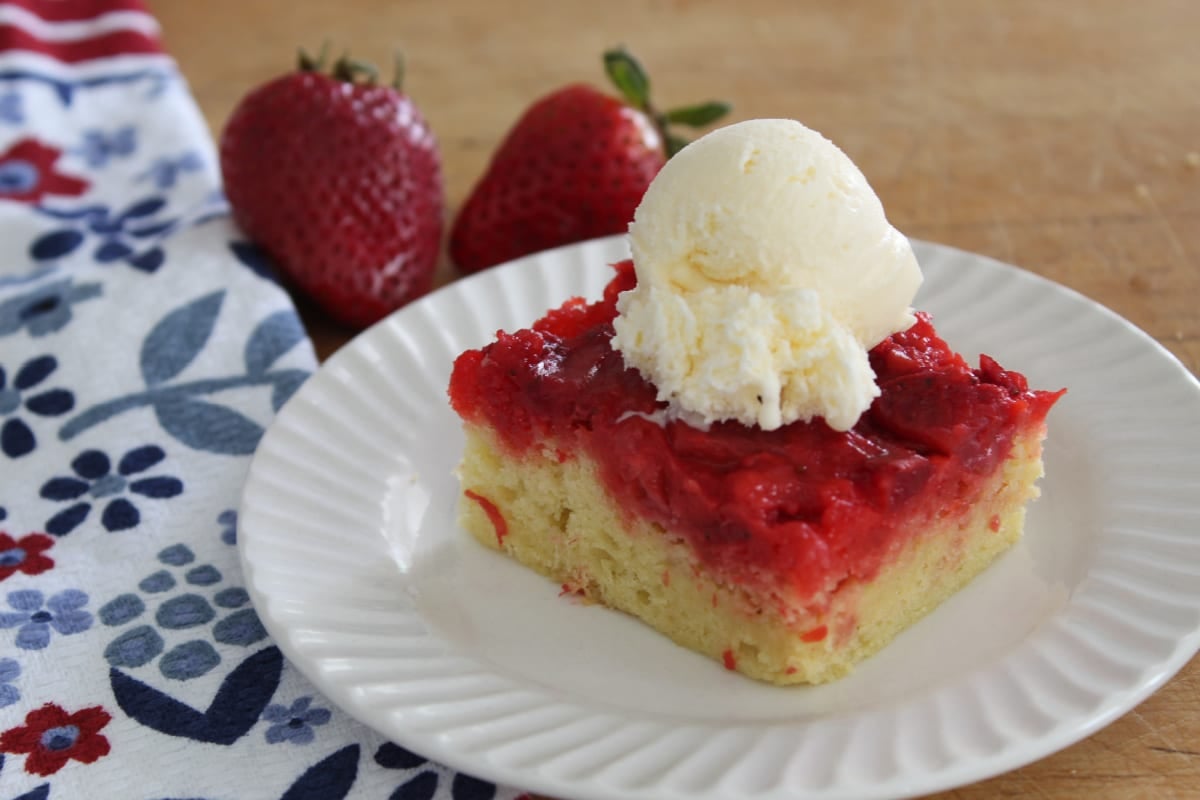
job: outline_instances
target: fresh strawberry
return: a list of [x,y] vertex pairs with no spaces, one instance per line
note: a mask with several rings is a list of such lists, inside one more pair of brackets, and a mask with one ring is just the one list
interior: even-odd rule
[[235,110],[221,137],[220,153],[225,189],[236,223],[272,257],[285,277],[339,322],[362,328],[430,290],[437,260],[443,223],[443,180],[436,140],[415,104],[399,88],[399,64],[394,85],[377,85],[373,69],[342,58],[329,76],[320,72],[320,63],[301,55],[300,71],[276,79],[247,95]]
[[600,236],[625,232],[649,183],[669,157],[688,143],[667,129],[672,122],[699,128],[714,122],[730,110],[726,103],[710,102],[665,113],[658,112],[649,101],[649,81],[639,64],[622,49],[605,52],[605,70],[624,98],[620,101],[586,85],[569,85],[541,99],[524,113],[503,141],[482,178],[458,214],[451,231],[450,255],[461,271],[472,272],[540,250]]

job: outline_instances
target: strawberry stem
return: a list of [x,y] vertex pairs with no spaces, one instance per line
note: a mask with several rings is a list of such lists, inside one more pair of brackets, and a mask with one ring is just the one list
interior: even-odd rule
[[684,138],[672,133],[668,133],[664,135],[666,155],[668,159],[672,157],[689,144],[690,140]]

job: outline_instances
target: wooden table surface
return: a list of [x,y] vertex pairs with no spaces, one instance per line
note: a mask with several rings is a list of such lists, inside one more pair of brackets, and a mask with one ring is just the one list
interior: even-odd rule
[[[891,221],[906,234],[986,254],[1044,275],[1106,305],[1154,336],[1195,374],[1200,371],[1200,3],[1191,0],[1058,0],[847,2],[609,0],[605,3],[366,0],[298,3],[287,0],[151,0],[152,7],[215,135],[244,91],[290,67],[297,44],[316,49],[324,38],[382,64],[401,45],[409,59],[407,86],[440,138],[451,215],[462,201],[510,124],[530,101],[571,80],[602,81],[599,55],[605,47],[625,42],[650,70],[656,97],[666,104],[720,97],[735,102],[735,118],[792,116],[828,135],[856,161],[880,195]],[[1086,741],[1014,772],[936,796],[943,799],[1021,798],[1050,799],[1200,798],[1200,658],[1144,703]],[[301,303],[320,353],[324,357],[352,336]],[[444,258],[439,280],[455,278]]]

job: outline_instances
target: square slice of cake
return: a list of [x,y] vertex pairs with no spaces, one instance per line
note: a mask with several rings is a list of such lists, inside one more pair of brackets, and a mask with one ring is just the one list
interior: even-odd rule
[[769,430],[731,420],[698,427],[668,414],[656,388],[612,346],[618,296],[637,284],[632,264],[624,261],[599,302],[569,301],[525,330],[498,334],[496,341],[456,359],[449,389],[452,406],[464,423],[467,445],[460,467],[460,522],[474,537],[586,598],[633,615],[677,642],[754,678],[778,684],[819,683],[837,679],[969,582],[1021,536],[1026,503],[1036,496],[1046,415],[1061,393],[1030,390],[1025,379],[984,356],[974,369],[940,339],[924,313],[910,328],[891,335],[868,351],[879,394],[849,430],[835,430],[820,419],[794,422]]

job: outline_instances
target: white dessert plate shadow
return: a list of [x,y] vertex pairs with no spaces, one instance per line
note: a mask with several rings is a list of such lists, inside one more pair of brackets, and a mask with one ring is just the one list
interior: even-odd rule
[[452,284],[369,329],[324,364],[277,416],[255,455],[243,496],[238,537],[247,585],[263,623],[292,662],[343,709],[403,746],[480,777],[569,800],[680,800],[903,797],[946,789],[1016,768],[1075,742],[1132,708],[1182,667],[1200,646],[1200,506],[1195,501],[1200,462],[1200,384],[1161,346],[1118,316],[1068,289],[1014,267],[942,246],[915,244],[926,278],[916,306],[930,310],[942,335],[972,361],[982,351],[1028,376],[1035,387],[1070,389],[1050,415],[1043,496],[1030,509],[1025,539],[974,582],[843,681],[823,687],[775,688],[753,682],[674,645],[622,614],[558,597],[560,588],[473,542],[454,522],[461,429],[446,401],[446,386],[455,355],[529,323],[572,294],[596,298],[625,250],[624,237],[592,241],[536,255]]

